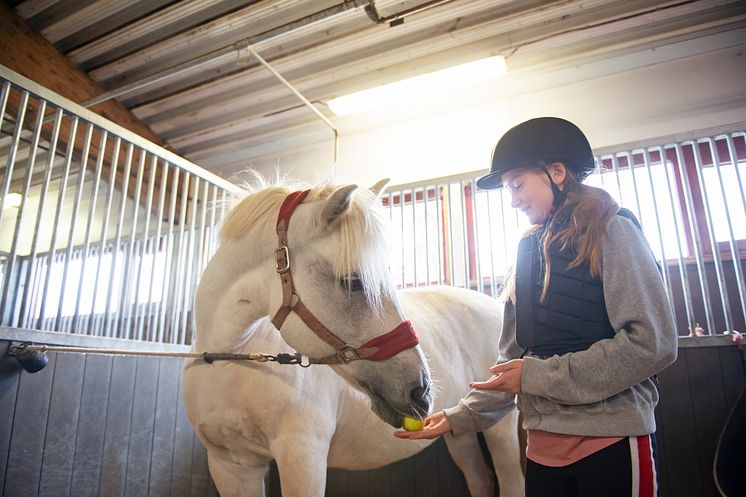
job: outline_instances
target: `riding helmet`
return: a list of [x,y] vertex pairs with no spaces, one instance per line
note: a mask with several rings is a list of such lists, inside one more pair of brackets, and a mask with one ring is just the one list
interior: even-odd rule
[[480,189],[492,189],[502,187],[501,175],[506,171],[523,167],[542,167],[556,161],[561,161],[574,172],[580,182],[594,170],[594,159],[589,142],[581,130],[574,124],[564,119],[553,117],[542,117],[526,121],[508,130],[499,140],[493,153],[490,173],[476,180]]

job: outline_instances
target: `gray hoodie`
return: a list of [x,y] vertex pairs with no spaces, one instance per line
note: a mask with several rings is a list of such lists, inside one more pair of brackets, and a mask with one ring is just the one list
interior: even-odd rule
[[[566,434],[589,436],[630,436],[645,435],[655,431],[654,409],[658,401],[658,393],[652,377],[674,361],[677,355],[677,335],[673,316],[661,276],[650,248],[641,232],[629,219],[614,215],[608,223],[601,249],[604,295],[609,319],[616,337],[598,341],[586,350],[543,359],[525,355],[521,378],[521,393],[517,398],[518,407],[525,415],[524,428]],[[513,394],[483,390],[472,390],[456,406],[445,410],[455,436],[470,431],[482,431],[498,421],[514,407]],[[520,357],[523,351],[515,342],[515,306],[508,300],[505,308],[498,363]]]

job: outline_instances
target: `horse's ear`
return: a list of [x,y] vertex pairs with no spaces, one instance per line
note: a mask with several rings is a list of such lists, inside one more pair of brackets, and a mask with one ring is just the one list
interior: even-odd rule
[[350,205],[353,192],[359,187],[356,185],[348,185],[339,188],[333,192],[331,196],[327,200],[322,212],[321,219],[325,226],[328,226],[336,222],[343,213],[346,212]]
[[377,197],[378,197],[382,194],[390,180],[390,178],[385,178],[375,183],[370,189],[371,192]]

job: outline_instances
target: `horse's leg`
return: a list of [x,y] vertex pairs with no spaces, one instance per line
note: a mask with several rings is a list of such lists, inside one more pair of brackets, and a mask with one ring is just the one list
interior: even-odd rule
[[518,420],[518,410],[513,410],[510,414],[506,415],[501,421],[484,432],[485,440],[489,448],[499,485],[501,497],[520,497],[524,495],[524,479],[520,459],[520,451],[517,428]]
[[219,493],[220,497],[265,497],[264,478],[268,470],[268,465],[247,466],[223,459],[212,452],[208,451],[208,464],[211,476]]
[[487,464],[484,457],[476,433],[465,434],[455,437],[449,433],[443,436],[452,459],[464,475],[471,497],[494,497],[495,483],[494,477]]
[[272,451],[277,465],[283,497],[323,497],[325,492],[328,449],[328,441],[315,441],[302,438],[286,440],[281,443],[273,440]]

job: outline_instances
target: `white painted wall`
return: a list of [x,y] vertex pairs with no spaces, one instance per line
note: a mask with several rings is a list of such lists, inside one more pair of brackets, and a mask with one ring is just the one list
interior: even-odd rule
[[251,167],[271,176],[275,170],[313,182],[331,174],[337,182],[353,182],[368,186],[383,177],[390,177],[393,185],[488,168],[492,148],[500,136],[513,125],[533,117],[552,115],[567,118],[583,128],[595,150],[649,141],[654,138],[671,139],[699,130],[724,127],[746,130],[746,29],[738,29],[639,52],[595,60],[571,67],[549,68],[539,73],[513,73],[503,79],[465,90],[461,95],[447,95],[443,100],[426,102],[428,109],[419,111],[420,117],[406,119],[417,114],[416,108],[382,111],[373,116],[335,119],[342,132],[336,175],[331,167],[333,148],[331,139],[323,140],[325,130],[316,133],[319,143],[268,155],[251,163]]

